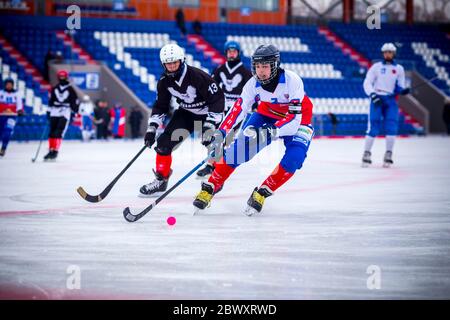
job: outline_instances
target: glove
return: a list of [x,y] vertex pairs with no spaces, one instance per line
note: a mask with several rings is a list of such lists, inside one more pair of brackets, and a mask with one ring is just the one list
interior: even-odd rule
[[205,121],[203,124],[202,131],[202,139],[201,143],[206,147],[211,144],[211,143],[214,138],[215,131],[216,129],[216,125],[213,123],[209,121]]
[[155,143],[156,137],[156,131],[158,127],[157,124],[153,123],[150,123],[144,138],[144,143],[149,149]]
[[24,111],[25,110],[21,109],[17,111],[17,115],[20,117],[24,115]]
[[252,139],[256,138],[258,133],[256,128],[252,125],[250,125],[246,127],[243,132],[244,135],[249,138]]
[[380,97],[381,96],[379,96],[375,93],[371,93],[370,96],[370,98],[372,102],[375,106],[380,106],[382,105],[382,101]]
[[50,111],[47,111],[46,114],[47,120],[50,120]]
[[72,110],[76,115],[79,111],[79,104],[76,104],[71,107]]
[[211,140],[209,144],[208,145],[208,150],[211,158],[213,158],[217,161],[220,160],[215,158],[219,158],[222,154],[223,147],[226,141],[225,137],[226,135],[225,131],[219,129],[214,132],[211,136]]
[[404,88],[406,89],[402,89],[400,92],[401,95],[405,95],[409,94],[411,90],[409,89],[411,88]]
[[[270,137],[272,141],[277,139],[279,134],[278,129],[274,124],[269,124],[265,123],[260,129],[261,139],[260,143],[263,141],[267,141],[268,137]],[[258,131],[254,126],[250,125],[244,129],[243,134],[247,137],[251,139],[256,139],[257,135],[258,135]]]
[[264,125],[263,123],[262,130],[263,134],[266,138],[269,137],[272,139],[270,140],[274,140],[278,139],[279,135],[279,131],[277,127],[273,124],[271,124],[265,123]]

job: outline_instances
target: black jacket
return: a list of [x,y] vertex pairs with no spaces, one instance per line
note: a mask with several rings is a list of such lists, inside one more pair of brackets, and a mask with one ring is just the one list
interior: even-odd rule
[[79,104],[78,96],[73,88],[70,84],[65,85],[59,84],[52,88],[51,92],[51,96],[49,102],[49,106],[57,108],[66,107],[70,107],[73,112],[78,112]]

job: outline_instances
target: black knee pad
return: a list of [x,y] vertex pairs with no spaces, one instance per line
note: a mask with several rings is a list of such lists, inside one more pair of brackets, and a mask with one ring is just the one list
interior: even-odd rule
[[156,146],[154,149],[159,155],[166,156],[171,154],[172,152],[172,148],[163,146]]

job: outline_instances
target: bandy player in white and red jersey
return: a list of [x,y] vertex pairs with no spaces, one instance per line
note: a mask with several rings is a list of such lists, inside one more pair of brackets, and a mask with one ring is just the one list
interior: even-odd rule
[[253,78],[246,83],[240,97],[229,112],[214,135],[212,146],[219,150],[224,138],[246,115],[250,111],[253,103],[258,102],[257,111],[253,113],[232,145],[224,151],[223,158],[215,164],[215,169],[207,182],[203,182],[201,189],[193,204],[197,209],[203,209],[210,205],[213,195],[220,191],[228,178],[239,165],[249,160],[272,141],[282,137],[286,149],[283,157],[277,167],[260,186],[255,188],[248,201],[248,206],[244,214],[250,215],[261,211],[265,199],[271,195],[294,175],[295,171],[301,168],[306,157],[309,146],[314,134],[311,124],[313,104],[305,94],[302,79],[294,72],[280,68],[280,52],[274,45],[261,45],[255,51],[251,59]]
[[0,157],[4,156],[15,126],[17,116],[21,116],[24,114],[23,103],[21,95],[14,89],[14,80],[10,78],[6,78],[4,82],[4,90],[0,90],[0,134],[1,142]]

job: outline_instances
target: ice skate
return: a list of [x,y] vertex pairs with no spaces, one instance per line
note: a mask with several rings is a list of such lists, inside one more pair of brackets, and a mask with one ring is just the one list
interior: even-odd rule
[[44,159],[44,161],[48,162],[55,161],[58,155],[58,151],[54,150],[50,150],[47,154],[48,155],[45,155],[43,159]]
[[214,190],[214,184],[210,182],[202,182],[201,186],[201,190],[196,197],[193,203],[195,209],[194,211],[194,215],[205,209],[210,206],[211,201],[213,196],[222,190],[222,185],[215,193]]
[[273,192],[268,189],[268,188],[264,186],[259,188],[259,190],[256,186],[254,190],[247,202],[247,207],[244,212],[245,215],[250,216],[261,212],[265,199],[273,194]]
[[207,165],[203,168],[197,171],[196,175],[197,179],[202,179],[206,178],[210,176],[214,170],[214,166],[210,164],[205,164]]
[[385,156],[384,154],[383,166],[384,168],[388,168],[392,166],[390,165],[393,165],[392,155],[392,151],[386,151]]
[[156,178],[151,182],[142,186],[140,189],[140,194],[138,194],[142,197],[147,197],[158,196],[162,194],[167,189],[169,178],[172,172],[172,170],[167,178],[165,178],[160,174],[156,172],[153,170],[154,173]]
[[200,210],[203,210],[209,206],[211,201],[214,194],[214,184],[209,182],[202,182],[201,186],[201,190],[196,197],[193,203],[193,204],[195,208],[194,215],[200,212]]
[[362,162],[362,167],[364,168],[369,167],[372,163],[371,156],[371,152],[369,151],[365,151],[363,155]]

